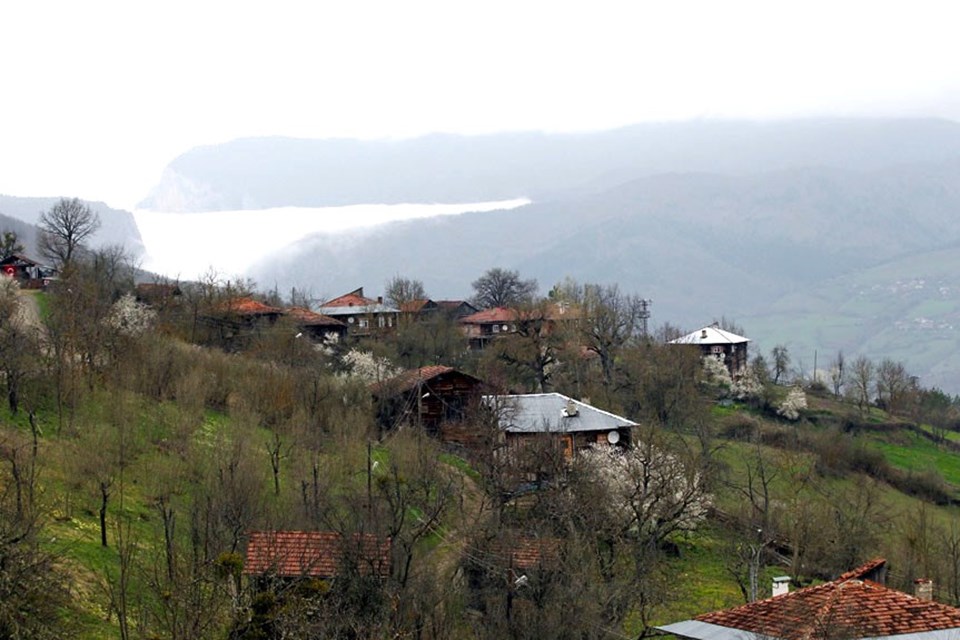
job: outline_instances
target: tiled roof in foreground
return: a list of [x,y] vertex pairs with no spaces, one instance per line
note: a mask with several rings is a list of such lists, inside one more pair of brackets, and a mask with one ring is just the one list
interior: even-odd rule
[[830,582],[733,608],[705,614],[690,620],[660,627],[664,631],[682,637],[704,640],[747,640],[751,639],[814,640],[821,638],[842,638],[846,640],[901,637],[905,640],[943,640],[960,637],[960,610],[931,600],[923,600],[863,578],[884,565],[884,560],[875,560]]

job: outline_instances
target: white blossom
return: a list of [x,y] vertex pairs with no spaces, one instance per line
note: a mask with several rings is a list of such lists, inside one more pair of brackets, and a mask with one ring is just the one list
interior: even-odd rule
[[733,384],[733,381],[728,370],[721,357],[711,355],[703,357],[702,362],[706,383],[719,387],[724,390],[730,389]]
[[398,375],[402,371],[397,368],[386,358],[376,356],[369,352],[352,349],[343,356],[342,360],[353,375],[360,378],[369,383],[380,382]]
[[625,530],[630,530],[642,536],[660,539],[675,531],[694,529],[706,516],[712,499],[704,489],[701,473],[685,464],[680,458],[653,445],[640,442],[626,450],[610,446],[599,446],[582,452],[577,459],[589,476],[604,486],[610,499],[606,503],[610,516],[619,521]]
[[764,389],[762,384],[754,371],[747,369],[739,375],[730,388],[730,393],[733,398],[740,401],[752,401],[761,397]]
[[117,331],[120,335],[129,336],[136,336],[141,335],[151,327],[156,317],[156,312],[146,305],[136,301],[132,295],[128,294],[122,297],[113,304],[105,321],[108,326]]
[[789,391],[786,397],[777,410],[778,415],[792,421],[799,419],[800,411],[807,409],[807,400],[804,392],[799,386],[794,386]]

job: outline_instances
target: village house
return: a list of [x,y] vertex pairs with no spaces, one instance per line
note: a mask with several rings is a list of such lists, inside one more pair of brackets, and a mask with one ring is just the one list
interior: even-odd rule
[[463,421],[470,407],[478,405],[484,386],[483,381],[448,366],[436,365],[406,371],[393,378],[371,386],[377,413],[377,420],[382,430],[390,430],[402,425],[417,426],[433,436],[439,436],[455,424]]
[[435,301],[431,299],[417,299],[400,304],[400,312],[405,316],[421,319],[426,319],[442,315],[454,320],[458,320],[469,315],[476,313],[478,309],[465,300],[443,300]]
[[545,334],[555,331],[561,323],[573,321],[579,317],[576,309],[567,304],[554,303],[544,307],[537,307],[526,309],[499,307],[488,309],[460,318],[459,322],[472,350],[487,348],[491,340],[529,329],[534,326]]
[[952,640],[960,636],[960,609],[932,601],[932,583],[927,580],[917,580],[917,594],[913,596],[885,587],[886,563],[885,559],[876,559],[829,582],[789,593],[788,578],[775,579],[773,597],[730,609],[704,614],[688,620],[658,627],[661,632],[692,640],[811,640],[837,638],[848,640],[870,639],[925,640]]
[[21,254],[14,254],[0,261],[0,274],[15,279],[23,289],[39,289],[45,287],[48,281],[55,276],[57,270],[41,264]]
[[580,449],[598,444],[629,447],[632,441],[632,430],[639,425],[631,420],[597,408],[558,393],[488,396],[483,397],[483,404],[496,413],[500,429],[503,433],[507,446],[521,446],[543,437],[551,438],[562,448],[565,458],[572,459]]
[[668,342],[674,345],[692,345],[698,347],[703,357],[711,356],[722,360],[732,376],[738,375],[744,371],[748,365],[748,344],[751,340],[720,328],[718,322]]
[[238,348],[245,341],[254,336],[260,335],[264,329],[272,327],[283,314],[283,310],[263,303],[248,297],[231,298],[225,301],[203,316],[202,321],[216,332],[221,344],[225,347],[231,349]]
[[300,330],[313,341],[319,344],[328,344],[340,342],[347,334],[347,324],[329,316],[300,307],[292,307],[284,310],[284,314],[292,319]]
[[360,337],[393,330],[397,325],[400,310],[384,304],[382,296],[375,299],[365,298],[362,287],[351,292],[325,302],[317,311],[321,314],[332,317],[346,324],[348,329],[348,335]]

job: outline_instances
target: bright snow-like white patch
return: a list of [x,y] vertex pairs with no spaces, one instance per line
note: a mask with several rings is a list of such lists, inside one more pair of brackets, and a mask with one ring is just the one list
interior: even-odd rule
[[225,276],[242,275],[249,266],[311,234],[344,232],[395,221],[479,211],[511,209],[530,203],[526,198],[495,202],[450,204],[406,204],[386,205],[378,204],[315,208],[288,207],[257,210],[223,211],[195,213],[173,213],[138,210],[133,213],[147,252],[142,264],[144,269],[172,278],[194,279],[211,269]]

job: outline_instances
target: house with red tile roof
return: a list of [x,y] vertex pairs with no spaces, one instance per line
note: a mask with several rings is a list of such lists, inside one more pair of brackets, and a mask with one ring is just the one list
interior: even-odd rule
[[391,541],[371,534],[355,534],[348,537],[331,531],[257,531],[249,534],[243,569],[243,575],[259,578],[307,578],[332,579],[346,569],[348,563],[361,575],[389,576],[391,567]]
[[478,404],[485,387],[481,380],[448,366],[434,365],[405,371],[391,379],[372,385],[371,390],[377,410],[377,418],[381,429],[387,430],[406,425],[422,428],[429,434],[442,437],[444,426],[463,421],[469,408]]
[[213,330],[221,345],[229,350],[241,348],[245,342],[262,333],[264,329],[272,327],[283,314],[283,310],[263,303],[250,297],[235,297],[223,301],[202,316],[202,322]]
[[383,297],[372,299],[364,296],[363,286],[355,290],[327,301],[318,309],[319,313],[332,317],[346,324],[348,328],[348,334],[352,336],[364,336],[392,330],[396,327],[400,310],[384,304]]
[[682,638],[697,640],[811,640],[839,638],[847,640],[888,638],[892,640],[951,640],[960,637],[960,609],[938,603],[931,599],[912,596],[885,586],[886,560],[876,559],[829,582],[772,597],[730,609],[704,614],[693,619],[657,627],[660,631]]
[[347,325],[339,320],[301,307],[292,307],[284,310],[284,314],[292,319],[302,331],[314,341],[321,344],[338,342],[344,338],[347,332]]
[[546,333],[553,331],[559,323],[572,321],[579,317],[576,309],[567,304],[556,303],[543,307],[537,307],[530,309],[521,309],[501,307],[486,309],[458,319],[463,331],[472,349],[484,349],[493,339],[518,332],[526,327],[528,331],[533,326]]

